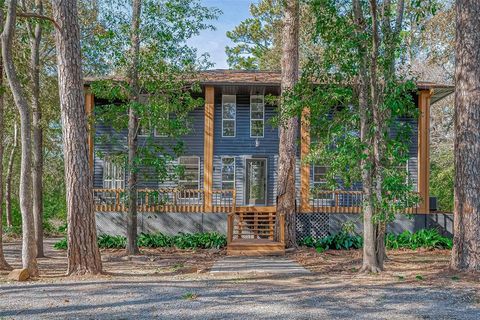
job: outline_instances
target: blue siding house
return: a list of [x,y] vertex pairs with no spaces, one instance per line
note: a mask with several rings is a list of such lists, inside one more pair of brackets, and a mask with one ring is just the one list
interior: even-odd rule
[[[147,194],[140,205],[139,226],[141,232],[181,232],[214,230],[226,233],[228,209],[233,206],[236,212],[263,212],[270,217],[275,214],[279,137],[278,129],[270,122],[277,112],[276,107],[265,102],[265,95],[280,95],[280,72],[267,72],[224,70],[203,71],[199,76],[206,105],[191,112],[193,123],[190,133],[182,138],[186,152],[176,160],[189,174],[187,179],[171,181],[161,181],[147,169],[141,174],[139,189],[162,190],[169,188],[181,188],[198,191],[192,195],[175,198],[175,204],[195,205],[197,207],[181,207],[192,214],[166,205],[172,198],[167,198],[166,203],[154,202]],[[325,173],[326,167],[302,165],[300,160],[308,154],[310,141],[308,127],[302,125],[300,131],[301,142],[298,147],[297,176],[297,232],[302,235],[320,235],[331,232],[345,220],[358,219],[360,210],[358,190],[346,195],[334,192],[319,199],[312,199],[310,192],[312,186],[320,184]],[[407,168],[419,194],[424,199],[415,211],[420,216],[430,213],[429,198],[429,106],[453,92],[453,87],[431,83],[418,83],[418,91],[414,97],[421,114],[418,120],[400,119],[410,123],[413,130],[410,147],[410,157]],[[117,146],[104,141],[95,143],[90,139],[91,161],[93,170],[94,186],[98,193],[124,189],[127,178],[121,168],[99,156],[113,151]],[[125,227],[121,204],[106,203],[115,197],[99,196],[97,200],[97,222],[101,233],[122,233]],[[93,131],[96,136],[108,136],[126,145],[126,132],[116,132],[106,123],[96,123]],[[87,111],[100,107],[103,102],[88,92],[88,81],[86,87]],[[425,218],[416,218],[410,222],[403,221],[401,228],[413,228]],[[155,143],[162,144],[168,143],[168,138],[154,135]],[[223,194],[221,190],[235,190],[229,195]],[[230,199],[223,204],[218,196]],[[322,201],[320,209],[314,204]],[[145,137],[139,136],[140,145]]]

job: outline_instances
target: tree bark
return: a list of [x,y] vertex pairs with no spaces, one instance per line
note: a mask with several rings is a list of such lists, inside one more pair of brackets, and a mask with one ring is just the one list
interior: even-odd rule
[[[376,273],[382,270],[377,255],[377,226],[374,220],[375,208],[374,204],[375,196],[373,180],[374,160],[371,149],[373,142],[371,131],[371,127],[373,120],[371,106],[369,103],[369,97],[371,93],[370,88],[371,81],[368,70],[369,66],[369,57],[366,43],[359,42],[358,45],[359,56],[361,57],[357,82],[360,122],[360,138],[361,142],[364,147],[363,152],[364,155],[361,161],[361,170],[363,197],[363,233],[364,239],[362,272],[372,272]],[[366,24],[360,0],[353,0],[353,12],[357,36],[366,32]]]
[[298,118],[288,114],[288,106],[285,106],[285,98],[294,87],[298,80],[299,70],[299,4],[298,0],[285,0],[284,5],[283,30],[282,61],[282,79],[281,86],[282,94],[281,117],[282,118],[279,133],[279,160],[278,181],[277,204],[277,215],[285,214],[285,241],[287,247],[296,247],[296,197],[295,178],[297,141],[298,131]]
[[[4,92],[3,89],[0,93],[0,208],[3,201],[3,166],[4,142]],[[10,270],[12,269],[5,259],[3,249],[3,216],[0,210],[0,270]],[[0,88],[3,88],[3,63],[0,59]],[[3,26],[4,21],[3,16],[3,8],[0,8],[0,26]]]
[[[43,147],[43,132],[41,122],[40,87],[40,46],[42,34],[42,28],[41,24],[38,20],[33,26],[31,22],[27,23],[30,39],[30,63],[31,85],[31,96],[33,128],[33,143],[32,147],[33,153],[32,183],[33,187],[33,210],[35,234],[37,249],[37,257],[44,257],[43,238]],[[40,15],[43,15],[43,4],[41,0],[35,0],[35,12]]]
[[452,252],[451,263],[452,268],[457,270],[480,271],[480,198],[477,193],[480,188],[480,163],[479,159],[480,149],[480,35],[480,2],[476,0],[456,0],[456,21],[457,25],[456,46],[456,55],[455,124],[455,141],[454,145],[455,163],[455,177],[454,232],[454,244]]
[[4,67],[14,100],[20,115],[21,151],[20,192],[19,190],[20,207],[22,218],[22,232],[23,236],[22,247],[22,267],[28,269],[31,276],[38,276],[38,270],[36,258],[36,249],[34,228],[32,198],[32,188],[31,169],[32,165],[31,148],[31,110],[25,98],[24,92],[18,79],[11,52],[13,45],[13,41],[16,18],[16,12],[17,0],[11,0],[8,6],[4,29],[1,38]]
[[67,256],[68,261],[67,274],[99,274],[102,270],[102,264],[97,242],[97,237],[93,199],[93,190],[92,173],[89,166],[87,136],[87,118],[85,110],[80,44],[80,35],[77,6],[76,0],[52,0],[53,17],[59,27],[55,33],[57,57],[61,114],[62,123],[65,165],[65,176],[67,200],[68,245]]
[[5,203],[6,209],[6,218],[8,227],[13,227],[12,218],[12,202],[11,204],[12,188],[13,166],[18,145],[18,136],[17,138],[18,132],[17,124],[15,121],[14,126],[14,134],[12,148],[10,152],[6,177]]
[[128,187],[129,199],[127,223],[127,239],[126,250],[127,254],[132,255],[138,254],[139,250],[137,244],[137,186],[138,180],[136,162],[138,143],[138,129],[139,123],[137,113],[135,109],[139,101],[139,80],[138,69],[140,46],[140,38],[139,34],[141,5],[141,0],[133,0],[132,7],[131,36],[131,47],[130,52],[131,56],[130,77],[130,85],[131,95],[130,99],[131,105],[129,109],[128,138],[128,168],[129,172]]

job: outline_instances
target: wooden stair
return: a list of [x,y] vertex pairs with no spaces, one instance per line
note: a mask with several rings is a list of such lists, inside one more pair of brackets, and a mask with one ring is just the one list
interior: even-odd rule
[[229,214],[228,218],[227,247],[227,255],[236,256],[260,256],[285,255],[284,227],[285,221],[283,214],[279,218],[279,241],[274,241],[276,220],[276,211],[266,207],[264,211],[259,207],[253,207],[251,211],[239,211]]
[[266,239],[234,239],[231,243],[227,245],[227,255],[234,256],[276,256],[285,254],[285,244]]

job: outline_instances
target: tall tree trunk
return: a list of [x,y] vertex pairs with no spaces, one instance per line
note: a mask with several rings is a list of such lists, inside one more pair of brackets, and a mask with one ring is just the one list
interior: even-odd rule
[[[3,223],[2,219],[3,215],[2,213],[1,206],[3,202],[3,166],[4,142],[4,93],[3,89],[0,93],[0,270],[10,270],[12,269],[5,259],[3,249]],[[0,88],[3,88],[3,63],[4,62],[0,61]],[[0,26],[3,26],[4,21],[3,16],[3,5],[0,9]]]
[[18,136],[17,138],[18,132],[17,124],[15,121],[14,126],[14,134],[12,147],[10,152],[6,177],[5,203],[6,209],[6,218],[8,227],[13,227],[12,216],[12,205],[11,201],[12,195],[12,188],[13,166],[14,162],[16,153],[18,146]]
[[85,110],[80,44],[80,35],[77,6],[76,0],[52,0],[53,17],[58,25],[55,36],[57,55],[61,116],[62,122],[65,165],[65,176],[67,200],[68,246],[67,255],[68,263],[67,274],[99,274],[102,270],[102,264],[97,242],[97,237],[93,199],[93,188],[92,175],[89,165],[87,136],[87,118]]
[[458,270],[480,271],[480,198],[478,194],[480,187],[480,163],[478,158],[480,153],[480,34],[480,2],[476,0],[456,0],[456,21],[457,25],[456,50],[455,129],[455,184],[454,231],[454,244],[452,252],[451,267]]
[[378,62],[379,58],[380,36],[377,0],[370,0],[370,7],[372,31],[372,49],[370,59],[370,99],[372,107],[373,119],[373,152],[374,168],[373,172],[375,177],[373,186],[376,199],[376,214],[380,217],[379,221],[374,222],[375,236],[375,249],[377,265],[369,271],[376,272],[383,270],[384,261],[386,256],[385,238],[387,213],[377,211],[382,210],[383,196],[383,166],[382,161],[384,157],[384,142],[385,127],[382,106],[382,92],[381,84],[383,79],[379,79],[382,75],[379,71]]
[[137,185],[138,181],[136,163],[138,143],[138,129],[139,123],[137,113],[135,109],[136,105],[139,101],[139,80],[138,69],[140,42],[139,31],[141,7],[141,0],[133,0],[132,7],[131,38],[131,48],[130,52],[131,58],[130,74],[129,76],[131,95],[130,100],[132,105],[129,110],[128,137],[128,168],[129,172],[128,187],[129,199],[127,223],[127,239],[126,252],[130,255],[138,254],[139,250],[137,244]]
[[[375,196],[373,180],[374,160],[371,149],[373,141],[371,133],[372,117],[372,111],[369,103],[370,87],[371,82],[368,71],[369,65],[369,57],[367,47],[365,43],[359,42],[358,47],[359,52],[362,57],[359,70],[357,89],[358,91],[360,123],[360,139],[364,148],[363,152],[364,156],[361,161],[361,171],[363,194],[363,233],[364,239],[362,272],[379,272],[381,268],[377,255],[377,240],[378,231],[377,226],[374,220],[375,208]],[[353,6],[354,16],[356,27],[356,33],[360,35],[366,32],[366,24],[360,0],[353,0]]]
[[[42,28],[41,24],[38,20],[33,27],[29,21],[28,26],[30,37],[30,45],[31,51],[30,62],[31,84],[32,95],[31,99],[33,115],[33,168],[32,173],[33,195],[33,212],[35,229],[35,233],[37,249],[37,257],[44,257],[43,238],[43,148],[43,132],[41,122],[40,87],[40,46],[42,34]],[[35,12],[40,15],[43,15],[43,4],[41,0],[35,0]]]
[[17,76],[11,52],[13,45],[13,41],[16,18],[16,12],[17,0],[11,0],[8,6],[4,29],[1,37],[2,43],[2,51],[5,70],[10,86],[15,103],[19,111],[21,125],[20,129],[21,135],[21,158],[20,189],[19,193],[20,199],[20,208],[22,216],[22,232],[23,236],[22,249],[22,260],[23,268],[28,269],[31,276],[38,276],[38,271],[36,257],[36,249],[34,228],[32,198],[32,188],[31,169],[32,165],[31,148],[31,115],[30,108],[25,98],[25,95]]
[[287,247],[296,247],[296,195],[295,180],[296,158],[298,127],[298,118],[288,114],[288,106],[285,106],[285,97],[294,87],[298,80],[299,68],[299,0],[285,0],[284,5],[283,30],[282,61],[282,81],[281,85],[282,95],[281,118],[279,145],[278,195],[277,200],[277,215],[285,214],[285,238]]

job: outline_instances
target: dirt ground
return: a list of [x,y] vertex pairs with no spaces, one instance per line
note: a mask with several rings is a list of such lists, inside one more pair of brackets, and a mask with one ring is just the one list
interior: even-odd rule
[[[130,258],[124,256],[122,250],[102,250],[102,258],[105,275],[93,277],[65,277],[66,262],[65,252],[52,249],[54,239],[47,239],[46,244],[47,259],[39,259],[40,277],[27,283],[13,283],[7,281],[5,272],[0,273],[0,319],[63,319],[67,318],[90,319],[221,319],[225,318],[240,319],[468,319],[480,319],[480,279],[478,275],[452,272],[448,269],[449,252],[445,250],[390,251],[384,272],[378,275],[360,273],[361,251],[328,251],[320,254],[311,249],[301,249],[288,255],[289,259],[295,260],[313,273],[307,276],[258,277],[214,277],[208,272],[214,261],[223,257],[225,253],[221,250],[180,251],[169,249],[142,250],[143,255]],[[13,267],[19,267],[20,242],[14,241],[5,244],[6,257]]]

